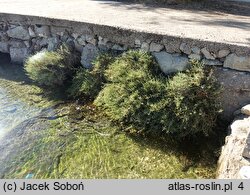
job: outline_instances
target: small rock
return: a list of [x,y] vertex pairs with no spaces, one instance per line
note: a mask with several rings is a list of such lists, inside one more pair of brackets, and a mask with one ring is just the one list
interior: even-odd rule
[[162,71],[166,74],[174,73],[177,72],[185,70],[188,67],[189,61],[187,57],[177,56],[170,54],[166,52],[154,52],[153,55],[155,56],[156,60],[158,63]]
[[16,48],[10,47],[10,53],[11,61],[15,63],[22,64],[26,57],[27,57],[28,53],[28,49],[26,48]]
[[45,26],[35,25],[35,29],[34,29],[37,36],[41,37],[45,37],[46,38],[50,36],[51,35],[49,26]]
[[247,105],[241,108],[241,113],[246,115],[250,116],[250,104]]
[[30,38],[30,36],[28,30],[22,26],[19,26],[8,30],[7,33],[9,37],[18,39],[23,40],[29,40]]
[[116,44],[114,46],[113,44],[112,50],[121,51],[127,50],[125,48],[120,45]]
[[175,53],[181,53],[180,47],[179,47],[178,43],[174,42],[169,42],[171,43],[165,44],[165,49],[167,53],[172,53],[170,54]]
[[34,174],[30,173],[26,175],[25,179],[32,179],[34,176]]
[[217,55],[218,58],[224,58],[230,54],[230,50],[224,49],[222,50],[220,50]]
[[83,46],[87,45],[86,44],[86,37],[83,35],[78,38],[77,39],[77,43]]
[[239,172],[239,176],[240,174],[241,179],[250,179],[250,166],[245,166],[241,167],[241,168]]
[[230,127],[231,129],[231,135],[239,138],[246,138],[250,130],[250,119],[245,118],[241,120],[237,120],[232,123]]
[[180,46],[180,50],[184,53],[188,55],[190,55],[191,54],[191,50],[190,46],[186,43],[182,43]]
[[201,49],[198,47],[193,47],[192,49],[191,47],[191,52],[195,54],[201,54]]
[[143,42],[141,46],[141,50],[147,52],[148,52],[150,47],[149,44],[150,43],[144,42]]
[[154,42],[153,41],[150,45],[149,51],[152,52],[159,52],[164,49],[164,45],[159,44]]
[[141,41],[139,39],[135,39],[135,45],[136,47],[140,47],[141,45]]
[[98,56],[99,52],[98,48],[95,46],[91,44],[87,44],[83,49],[81,57],[81,64],[86,68],[91,68],[92,66],[92,61]]
[[57,49],[60,44],[60,41],[58,37],[56,36],[54,37],[48,38],[48,51],[53,51]]
[[72,37],[75,39],[77,39],[79,36],[79,34],[77,33],[72,33]]
[[213,60],[203,59],[202,62],[204,65],[215,66],[222,66],[223,64],[221,61],[217,60]]
[[85,39],[87,43],[90,43],[94,45],[97,45],[98,41],[93,35],[85,35]]
[[104,37],[99,36],[98,41],[98,45],[101,46],[106,46],[109,40],[106,38],[102,38]]
[[197,54],[190,54],[188,57],[188,58],[197,60],[201,60],[201,55]]
[[181,42],[180,44],[180,41],[173,39],[168,40],[170,39],[163,39],[164,44],[166,52],[169,53],[173,54],[174,53],[181,53],[180,46]]
[[250,57],[248,57],[240,56],[240,57],[235,54],[229,54],[226,58],[224,62],[224,67],[233,69],[242,71],[246,71],[250,72]]
[[28,30],[30,37],[33,37],[31,38],[36,37],[36,35],[32,27],[29,27]]
[[212,55],[211,54],[206,48],[202,48],[204,49],[201,49],[201,53],[206,57],[204,58],[211,60],[215,60],[215,57]]

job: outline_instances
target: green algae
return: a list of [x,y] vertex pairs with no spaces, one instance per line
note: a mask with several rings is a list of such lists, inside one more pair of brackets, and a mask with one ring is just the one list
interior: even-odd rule
[[81,104],[70,102],[64,99],[64,93],[54,91],[54,94],[44,92],[44,90],[33,84],[25,75],[21,67],[9,66],[0,66],[0,86],[6,90],[13,98],[24,102],[29,106],[33,106],[42,109],[43,113],[50,109],[53,110],[53,114],[40,115],[30,120],[22,125],[23,129],[22,134],[17,137],[18,126],[9,138],[14,140],[11,148],[3,148],[0,152],[8,150],[11,155],[0,163],[3,169],[0,173],[0,178],[23,178],[30,173],[34,174],[34,178],[145,178],[214,178],[216,167],[216,155],[213,154],[214,149],[206,148],[201,151],[195,151],[193,155],[189,155],[168,140],[154,139],[146,137],[140,137],[125,133],[121,127],[111,122],[107,117],[102,115],[95,107],[90,104]]

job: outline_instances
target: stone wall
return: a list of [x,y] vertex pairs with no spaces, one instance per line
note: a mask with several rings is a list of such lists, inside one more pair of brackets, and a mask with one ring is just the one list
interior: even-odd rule
[[78,51],[82,53],[82,64],[85,66],[90,66],[90,61],[85,61],[87,57],[90,60],[100,51],[110,50],[123,51],[130,49],[140,49],[146,51],[152,52],[161,66],[162,70],[167,73],[184,69],[189,59],[196,59],[200,60],[205,64],[211,66],[220,66],[237,70],[246,71],[250,71],[250,47],[243,47],[236,45],[231,45],[219,43],[214,43],[197,40],[193,40],[177,37],[171,37],[164,35],[154,34],[142,32],[136,32],[112,27],[54,19],[36,17],[34,16],[26,16],[6,14],[0,13],[0,52],[9,53],[13,62],[20,63],[29,55],[45,48],[52,51],[60,42],[65,42],[73,45]]
[[218,162],[217,177],[219,179],[250,179],[250,105],[246,105],[240,110],[235,114],[237,115],[234,121],[229,128],[229,134],[226,138],[225,145],[223,146],[220,158]]
[[[222,99],[224,98],[223,103],[224,108],[231,113],[226,113],[227,118],[236,109],[244,104],[249,103],[250,89],[249,83],[244,83],[250,78],[248,74],[238,74],[235,70],[250,72],[250,47],[245,47],[237,45],[232,45],[224,43],[209,42],[200,40],[195,40],[179,37],[173,37],[165,35],[134,31],[112,27],[72,21],[62,20],[32,16],[17,15],[0,13],[0,52],[9,53],[13,63],[22,63],[30,55],[43,49],[54,50],[60,43],[66,43],[74,47],[77,51],[81,53],[81,62],[83,66],[90,67],[93,59],[102,51],[113,51],[122,52],[131,49],[137,49],[149,52],[153,54],[160,65],[161,69],[167,74],[185,69],[188,64],[188,59],[196,59],[202,61],[205,65],[217,67],[217,75],[223,86],[227,89],[231,89],[230,96],[234,96],[235,100],[231,101],[228,97],[228,90],[224,91]],[[229,81],[232,79],[238,82],[235,84]],[[224,71],[232,68],[234,72]]]
[[215,75],[219,83],[221,84],[222,88],[222,92],[220,95],[220,101],[222,105],[223,109],[223,114],[222,112],[223,119],[227,119],[230,123],[234,118],[233,113],[237,110],[246,105],[250,103],[250,74],[249,72],[245,72],[234,70],[228,69],[221,67],[216,67],[215,70]]

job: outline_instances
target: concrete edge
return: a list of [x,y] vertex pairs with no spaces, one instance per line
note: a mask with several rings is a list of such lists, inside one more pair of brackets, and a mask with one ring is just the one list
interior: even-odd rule
[[18,23],[22,25],[43,25],[54,26],[64,28],[69,31],[80,32],[78,33],[94,34],[108,38],[113,42],[126,45],[133,47],[134,45],[134,40],[137,39],[142,40],[140,41],[152,40],[156,41],[161,44],[168,44],[172,42],[176,42],[181,44],[183,42],[187,43],[191,46],[194,46],[202,48],[205,47],[211,51],[215,53],[222,49],[228,49],[232,52],[240,56],[250,56],[250,47],[242,46],[235,44],[231,44],[220,42],[213,42],[204,40],[194,39],[176,36],[170,36],[166,34],[161,34],[151,33],[143,31],[137,31],[123,28],[96,24],[69,20],[52,18],[43,17],[37,16],[25,15],[5,13],[0,13],[0,22]]

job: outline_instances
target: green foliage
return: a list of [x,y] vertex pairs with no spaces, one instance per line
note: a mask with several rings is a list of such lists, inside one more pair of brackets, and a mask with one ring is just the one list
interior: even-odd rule
[[152,131],[159,121],[158,113],[152,112],[152,108],[155,103],[164,98],[166,89],[166,78],[161,74],[152,57],[147,53],[135,51],[130,51],[117,58],[115,62],[111,64],[105,73],[105,75],[108,81],[104,88],[99,94],[94,103],[98,106],[103,108],[106,114],[113,120],[123,122],[130,124],[138,129],[144,129]]
[[[14,68],[7,63],[5,68],[1,67],[0,76],[0,86],[5,88],[11,98],[16,99],[21,99],[25,106],[32,105],[36,107],[38,104],[43,108],[51,108],[56,115],[52,119],[46,120],[44,117],[47,111],[40,118],[36,116],[23,132],[22,139],[19,136],[13,137],[14,141],[4,150],[10,154],[1,161],[0,177],[5,179],[12,178],[24,178],[30,173],[34,174],[33,179],[58,179],[73,178],[77,179],[82,178],[88,179],[101,178],[135,178],[139,179],[144,178],[150,178],[154,179],[159,178],[195,178],[199,179],[204,178],[214,178],[215,176],[217,159],[214,154],[220,147],[214,142],[218,136],[217,134],[211,138],[199,139],[196,144],[190,143],[186,140],[178,146],[167,139],[163,141],[160,139],[141,136],[129,136],[126,134],[118,132],[120,128],[116,123],[112,123],[105,115],[90,104],[83,106],[76,104],[57,102],[57,100],[43,94],[43,90],[29,82],[25,82],[25,86],[22,81],[26,81],[26,77],[18,66]],[[37,131],[37,127],[42,127],[41,131]]]
[[24,66],[26,72],[29,77],[40,85],[48,87],[52,87],[52,88],[63,85],[64,82],[74,71],[78,61],[78,57],[69,50],[67,46],[62,45],[57,51],[42,51],[28,58]]
[[202,134],[207,135],[211,134],[214,129],[216,122],[217,116],[221,109],[221,106],[218,99],[220,91],[220,87],[213,76],[211,69],[207,69],[199,62],[193,60],[191,68],[183,72],[179,73],[172,78],[168,81],[167,90],[167,99],[169,111],[169,119],[173,120],[171,129],[164,129],[167,131],[178,134],[182,137]]
[[185,72],[179,73],[168,79],[160,73],[159,69],[150,55],[146,53],[138,51],[129,51],[120,57],[113,63],[109,67],[105,73],[108,82],[99,94],[94,103],[103,109],[104,111],[112,120],[124,123],[137,132],[144,132],[152,134],[161,134],[173,135],[180,138],[181,137],[194,136],[201,133],[207,135],[212,131],[219,110],[219,106],[216,100],[218,93],[218,88],[214,79],[204,68],[199,62],[193,62],[191,68]]
[[99,55],[93,64],[93,69],[91,70],[83,68],[78,70],[76,74],[73,78],[72,83],[68,90],[68,93],[70,97],[85,99],[84,98],[92,99],[98,94],[101,89],[102,86],[105,81],[104,75],[104,71],[108,65],[112,62],[113,58],[111,55],[105,54]]
[[76,74],[73,78],[72,83],[68,90],[67,91],[70,97],[79,98],[90,98],[96,95],[99,91],[99,80],[98,82],[88,69],[82,68],[78,70]]
[[[45,126],[44,130],[36,131],[34,127],[32,131],[24,131],[25,139],[22,141],[14,141],[12,145],[15,152],[11,152],[7,159],[1,163],[2,167],[0,174],[5,179],[12,178],[25,178],[28,173],[34,173],[33,179],[77,179],[81,178],[88,179],[116,179],[120,178],[133,179],[150,178],[154,179],[169,178],[167,179],[182,178],[214,178],[216,169],[216,158],[205,159],[213,152],[207,151],[206,155],[201,154],[197,146],[194,153],[199,157],[199,161],[193,161],[181,151],[176,150],[177,146],[173,146],[157,139],[153,139],[142,137],[130,137],[123,133],[118,132],[119,127],[103,116],[92,108],[87,106],[79,108],[79,105],[70,105],[64,104],[61,108],[54,111],[62,116],[54,120],[47,121],[49,125],[40,120],[31,126]],[[84,113],[84,120],[80,121],[72,121],[70,112],[72,107],[77,107],[77,109]]]
[[104,81],[105,80],[104,75],[104,73],[109,64],[110,64],[114,61],[114,57],[110,54],[105,53],[100,55],[94,60],[93,64],[93,68],[92,73],[95,75],[99,76],[102,81]]

